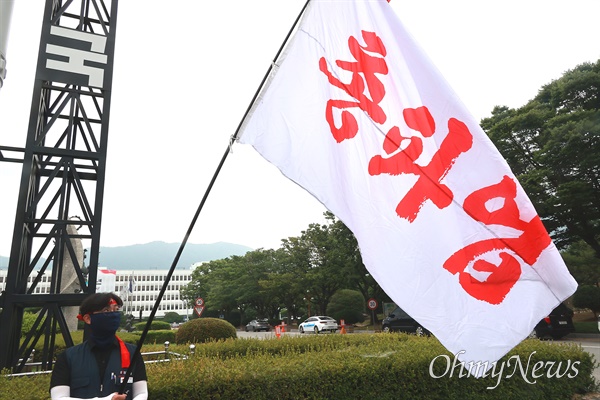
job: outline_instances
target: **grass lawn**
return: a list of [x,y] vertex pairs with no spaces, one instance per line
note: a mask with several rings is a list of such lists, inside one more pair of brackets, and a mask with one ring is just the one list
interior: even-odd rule
[[574,313],[573,320],[574,325],[577,333],[599,333],[599,327],[598,322],[593,312],[589,311],[580,311]]

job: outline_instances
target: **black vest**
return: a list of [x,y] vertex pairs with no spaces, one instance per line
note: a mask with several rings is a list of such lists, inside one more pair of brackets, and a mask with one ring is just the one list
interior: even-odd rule
[[[118,391],[126,373],[126,369],[121,367],[121,360],[120,349],[118,345],[112,346],[106,351],[110,351],[110,354],[102,383],[95,355],[92,351],[90,343],[87,341],[82,344],[66,349],[66,356],[71,375],[70,390],[71,397],[86,398],[103,397]],[[125,390],[128,391],[127,399],[131,400],[133,395],[132,391],[133,379],[131,376]],[[126,343],[131,358],[135,351],[136,346]]]

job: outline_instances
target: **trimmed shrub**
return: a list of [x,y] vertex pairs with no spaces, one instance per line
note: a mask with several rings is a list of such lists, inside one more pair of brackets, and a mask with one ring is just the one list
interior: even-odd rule
[[364,321],[365,300],[362,294],[358,291],[347,289],[342,289],[335,292],[328,305],[326,311],[328,316],[330,316],[338,321],[339,324],[343,318],[346,324],[352,324]]
[[38,316],[34,313],[27,312],[23,313],[23,318],[21,328],[21,336],[24,337],[31,331],[36,320]]
[[163,318],[163,321],[169,323],[179,323],[184,321],[184,316],[181,315],[175,312],[166,312]]
[[178,328],[176,335],[176,343],[180,344],[191,343],[202,343],[213,340],[219,340],[237,337],[236,328],[228,322],[224,320],[216,318],[199,318],[185,323]]
[[[55,335],[55,355],[58,355],[66,349],[66,345],[62,334]],[[41,335],[34,347],[37,355],[42,355],[44,348],[45,335]],[[71,337],[75,345],[82,342],[83,335],[83,331],[75,331],[71,333]],[[23,344],[24,338],[21,339],[21,344]],[[34,357],[34,361],[38,361],[36,357]]]
[[[406,334],[377,335],[369,334],[317,335],[299,338],[295,337],[267,340],[250,339],[213,342],[196,347],[196,352],[190,359],[169,365],[164,363],[148,365],[149,390],[152,400],[183,398],[188,400],[252,398],[256,400],[277,398],[294,399],[376,399],[380,400],[419,399],[489,400],[522,399],[571,399],[574,394],[595,390],[592,372],[595,364],[591,355],[576,345],[560,345],[534,340],[526,340],[502,358],[501,363],[506,364],[506,369],[484,378],[462,375],[462,371],[454,369],[452,374],[446,371],[445,359],[438,356],[454,357],[433,337],[418,337]],[[515,356],[521,360],[526,376],[524,380],[520,368],[515,365]],[[533,365],[543,362],[545,367],[534,372]],[[171,351],[186,353],[175,346]]]
[[163,344],[167,341],[174,344],[176,335],[174,330],[155,330],[153,331],[148,331],[145,339],[144,344]]
[[[175,330],[162,330],[148,331],[144,342],[144,346],[142,352],[151,350],[146,349],[146,345],[154,345],[163,346],[165,341],[169,341],[171,343],[175,343]],[[117,332],[117,336],[125,342],[137,345],[142,332],[130,333],[122,331],[123,332]],[[57,335],[55,338],[55,355],[58,355],[66,349],[65,341],[62,335]],[[83,342],[83,331],[79,331],[71,332],[72,339],[75,345],[79,344]],[[44,345],[44,335],[42,335],[35,346],[36,354],[42,354]]]
[[[141,335],[137,333],[117,332],[117,336],[125,342],[133,344],[137,344]],[[66,345],[62,334],[60,334],[55,336],[55,355],[58,355],[66,349]],[[82,329],[77,331],[71,332],[71,337],[75,345],[79,344],[83,342],[83,333]],[[42,335],[34,347],[37,354],[42,354],[44,346],[45,335]],[[146,343],[155,343],[153,342],[148,342],[148,335],[146,338]],[[24,341],[22,339],[21,343]]]
[[[172,328],[168,322],[154,320],[152,322],[149,330],[168,330]],[[140,322],[135,324],[134,325],[134,329],[137,331],[142,331],[145,329],[147,322]]]
[[[403,333],[393,334],[314,335],[276,339],[235,339],[209,342],[196,347],[195,355],[190,355],[186,345],[171,345],[170,352],[189,355],[186,360],[146,364],[148,378],[149,396],[152,400],[183,399],[189,400],[202,399],[311,399],[386,400],[415,399],[439,400],[574,399],[574,395],[597,391],[592,373],[597,364],[591,355],[575,344],[560,344],[530,339],[524,341],[512,350],[500,362],[505,368],[495,370],[496,374],[477,379],[471,376],[463,376],[461,370],[447,365],[444,357],[454,358],[434,337],[420,337]],[[0,374],[0,400],[25,399],[29,400],[48,399],[50,374],[21,377],[8,377]],[[165,348],[161,345],[148,345],[147,351],[160,351]],[[521,360],[523,366],[516,366],[515,357]],[[534,366],[542,362],[541,370]]]
[[[140,338],[141,332],[134,333],[132,332],[127,332],[123,331],[121,332],[117,332],[117,336],[127,343],[137,344]],[[148,334],[151,332],[149,330]],[[148,337],[147,335],[146,340]]]

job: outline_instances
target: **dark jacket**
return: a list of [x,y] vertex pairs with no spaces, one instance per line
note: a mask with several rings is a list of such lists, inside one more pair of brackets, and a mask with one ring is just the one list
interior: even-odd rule
[[[118,345],[109,347],[108,349],[94,349],[94,351],[103,351],[110,352],[102,380],[96,358],[92,350],[92,345],[88,340],[80,345],[69,348],[65,351],[67,361],[70,371],[71,377],[70,392],[72,397],[85,398],[102,397],[118,391],[122,380],[127,371],[122,367],[120,349]],[[130,378],[126,388],[128,392],[127,400],[132,399],[132,386],[133,378]],[[134,354],[136,346],[130,344],[126,344],[129,354],[129,359]]]

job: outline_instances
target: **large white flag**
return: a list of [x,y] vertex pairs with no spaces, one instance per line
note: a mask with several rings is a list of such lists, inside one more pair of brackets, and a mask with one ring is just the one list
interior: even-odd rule
[[385,0],[313,0],[287,50],[241,131],[240,142],[250,144],[289,178],[310,192],[352,230],[358,241],[365,265],[387,294],[463,361],[494,362],[529,335],[536,324],[560,302],[572,294],[577,286],[530,202],[501,155],[419,47],[415,43]]

